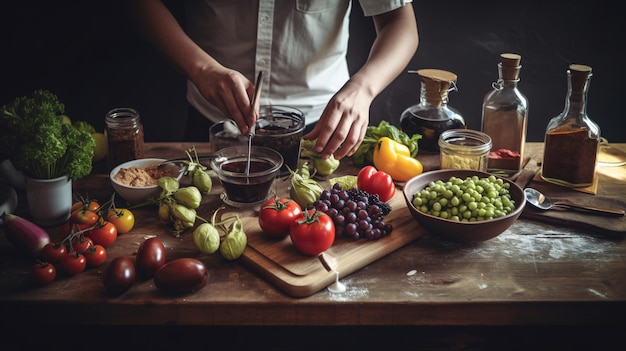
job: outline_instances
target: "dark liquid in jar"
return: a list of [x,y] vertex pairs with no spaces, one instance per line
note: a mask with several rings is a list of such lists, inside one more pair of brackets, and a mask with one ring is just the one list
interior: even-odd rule
[[[247,159],[236,159],[238,160],[228,161],[220,166],[223,170],[235,173],[241,173],[242,177],[234,177],[227,179],[222,178],[221,181],[229,200],[241,203],[251,203],[263,200],[267,197],[273,181],[275,177],[270,175],[264,176],[244,177],[247,164]],[[256,160],[252,159],[250,162],[250,174],[268,170],[274,166],[271,162],[263,160]]]
[[410,136],[417,134],[423,135],[422,137],[418,142],[419,150],[434,151],[439,151],[438,141],[441,133],[444,131],[451,129],[465,129],[466,127],[463,121],[456,119],[448,119],[442,120],[428,119],[422,118],[411,113],[406,113],[401,119],[401,129]]
[[276,150],[282,155],[284,162],[279,173],[284,174],[289,174],[288,167],[293,170],[297,170],[300,153],[300,144],[303,132],[301,131],[288,134],[288,128],[276,126],[268,126],[261,129],[256,130],[256,134],[252,138],[252,144],[254,145],[267,147]]

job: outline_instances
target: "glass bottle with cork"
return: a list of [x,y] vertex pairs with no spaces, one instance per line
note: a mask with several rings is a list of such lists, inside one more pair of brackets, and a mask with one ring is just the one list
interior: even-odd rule
[[140,120],[139,112],[131,108],[115,108],[107,113],[105,117],[105,131],[108,147],[107,163],[110,171],[121,163],[131,160],[144,158],[144,133],[143,126]]
[[578,64],[571,64],[567,73],[568,89],[563,112],[550,120],[546,128],[544,152],[541,177],[546,181],[568,187],[584,187],[592,185],[595,179],[597,157],[600,141],[600,128],[586,113],[586,103],[590,80],[592,76],[592,68],[586,65]]
[[453,129],[467,129],[465,121],[459,111],[448,105],[448,93],[452,90],[456,90],[456,85],[457,75],[448,71],[437,69],[422,69],[417,71],[411,71],[408,73],[416,73],[420,76],[421,80],[420,100],[419,104],[407,108],[401,115],[400,122],[402,131],[410,135],[419,134],[423,136],[419,141],[419,149],[424,151],[439,152],[439,147],[438,143],[441,133],[446,130]]
[[488,165],[489,172],[496,173],[513,174],[522,168],[524,157],[524,148],[526,141],[528,110],[528,101],[518,88],[521,56],[513,53],[504,53],[499,56],[501,60],[498,66],[499,80],[492,84],[493,90],[487,93],[483,101],[482,110],[482,131],[490,136],[492,140],[492,149],[489,154]]

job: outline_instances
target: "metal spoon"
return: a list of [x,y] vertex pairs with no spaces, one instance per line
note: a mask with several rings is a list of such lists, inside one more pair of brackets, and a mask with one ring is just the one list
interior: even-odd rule
[[624,216],[626,211],[619,209],[601,208],[568,202],[552,201],[545,197],[544,194],[537,190],[532,188],[525,188],[524,191],[527,202],[539,209],[544,210],[548,210],[556,206],[564,207],[575,210],[586,212],[593,212],[599,214],[613,216]]
[[[253,99],[251,103],[251,107],[252,111],[258,110],[258,103],[260,96],[262,84],[263,71],[259,71],[255,84],[255,94],[253,95]],[[245,172],[246,175],[249,175],[250,167],[250,159],[252,143],[252,138],[256,132],[253,126],[249,131],[248,136],[248,149],[247,162]]]

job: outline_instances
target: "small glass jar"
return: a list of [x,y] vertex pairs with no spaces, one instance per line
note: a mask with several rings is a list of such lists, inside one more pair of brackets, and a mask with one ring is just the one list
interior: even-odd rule
[[131,160],[144,158],[144,133],[143,126],[140,120],[139,112],[131,108],[117,108],[109,111],[105,116],[105,131],[108,147],[107,163],[110,170],[122,163]]
[[488,158],[490,150],[492,146],[492,141],[488,134],[479,131],[467,129],[451,129],[442,132],[439,138],[438,143],[440,151],[441,169],[463,169],[476,170],[486,172],[488,165]]

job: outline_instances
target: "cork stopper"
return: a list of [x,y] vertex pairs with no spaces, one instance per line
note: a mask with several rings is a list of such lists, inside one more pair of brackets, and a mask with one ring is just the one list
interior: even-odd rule
[[582,101],[583,96],[586,86],[588,79],[592,74],[592,69],[590,66],[579,64],[571,64],[569,67],[569,71],[571,86],[571,91],[572,93],[570,97],[570,101]]
[[424,87],[425,92],[424,97],[430,104],[438,107],[441,105],[442,101],[446,99],[448,91],[452,83],[456,82],[457,75],[448,71],[437,69],[422,69],[417,71],[418,75],[421,77]]
[[512,53],[504,53],[500,55],[501,60],[500,65],[501,63],[501,71],[502,79],[507,80],[517,80],[519,76],[519,71],[521,67],[520,63],[521,59],[520,55]]

